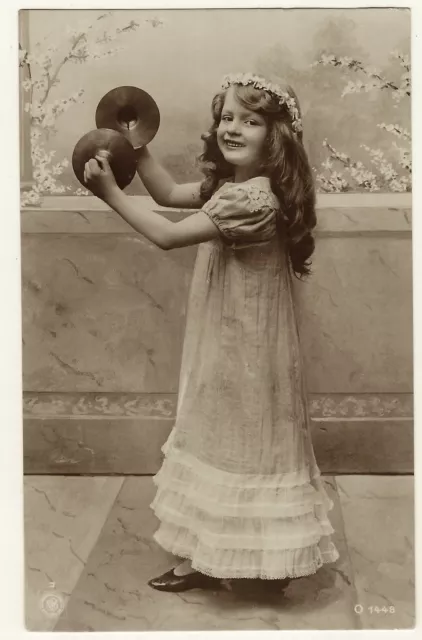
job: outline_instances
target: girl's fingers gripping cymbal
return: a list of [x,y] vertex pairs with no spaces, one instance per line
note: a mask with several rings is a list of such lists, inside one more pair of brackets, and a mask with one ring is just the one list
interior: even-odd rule
[[95,169],[98,165],[96,161],[91,158],[90,160],[85,163],[84,173],[85,179],[85,181],[90,181],[95,174],[96,176]]
[[100,149],[96,155],[95,157],[98,158],[105,158],[107,161],[110,157],[111,158],[112,153],[105,149]]
[[84,166],[84,180],[86,184],[90,179],[90,176],[89,165],[87,161]]
[[111,157],[110,153],[106,151],[100,151],[95,157],[96,160],[101,172],[101,170],[107,174],[108,174],[112,173],[111,168],[109,162],[109,157]]
[[92,176],[96,176],[100,175],[101,170],[99,165],[96,159],[92,158],[91,158],[88,163],[89,168]]

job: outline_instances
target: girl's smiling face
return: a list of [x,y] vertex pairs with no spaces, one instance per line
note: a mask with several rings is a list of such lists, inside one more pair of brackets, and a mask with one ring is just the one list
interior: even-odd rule
[[259,171],[268,131],[267,123],[263,116],[242,106],[235,96],[234,87],[230,87],[227,91],[219,125],[216,133],[218,146],[227,162],[239,168],[240,172],[246,176],[246,172],[252,175]]

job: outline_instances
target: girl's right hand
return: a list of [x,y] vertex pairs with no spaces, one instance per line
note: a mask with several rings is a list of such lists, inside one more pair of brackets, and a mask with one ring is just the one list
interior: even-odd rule
[[95,157],[90,159],[85,165],[84,170],[84,182],[94,195],[106,202],[111,195],[119,189],[109,163],[108,159],[111,155],[105,150],[101,150]]

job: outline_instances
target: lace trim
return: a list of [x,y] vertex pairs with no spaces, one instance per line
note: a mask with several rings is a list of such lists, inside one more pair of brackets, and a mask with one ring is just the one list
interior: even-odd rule
[[278,210],[279,206],[277,200],[272,192],[254,183],[250,183],[247,188],[248,193],[250,202],[250,211],[256,212],[261,210],[266,207],[267,207],[273,210]]
[[319,542],[304,549],[263,551],[255,550],[220,550],[207,547],[199,542],[196,536],[187,530],[163,523],[158,530],[152,535],[156,542],[167,551],[180,557],[189,559],[194,569],[212,577],[224,579],[258,578],[269,579],[296,578],[316,573],[323,564],[334,562],[341,556],[332,541],[326,537],[322,538]]
[[[243,183],[236,183],[231,179],[225,182],[219,187],[205,204],[202,209],[208,209],[208,204],[212,205],[217,202],[221,195],[221,193],[228,185],[232,188],[235,188],[247,194],[250,201],[250,212],[257,212],[267,207],[273,210],[279,210],[280,206],[278,200],[269,186],[263,186],[251,181]],[[258,176],[257,179],[262,178],[266,181],[268,180],[262,176]]]

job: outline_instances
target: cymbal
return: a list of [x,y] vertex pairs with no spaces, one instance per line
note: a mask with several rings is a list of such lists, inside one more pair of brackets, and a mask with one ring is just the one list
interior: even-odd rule
[[124,135],[131,143],[135,149],[147,144],[155,137],[160,124],[160,113],[157,105],[151,96],[146,92],[136,87],[130,86],[120,86],[106,93],[98,104],[95,116],[96,126],[100,128],[114,129]]
[[84,180],[84,170],[86,162],[95,157],[100,150],[106,150],[110,154],[108,160],[119,188],[124,189],[132,180],[136,172],[137,161],[136,158],[136,153],[130,142],[123,135],[112,129],[101,128],[93,130],[84,135],[77,143],[74,149],[72,157],[72,164],[74,172],[80,183],[85,187],[87,186]]

